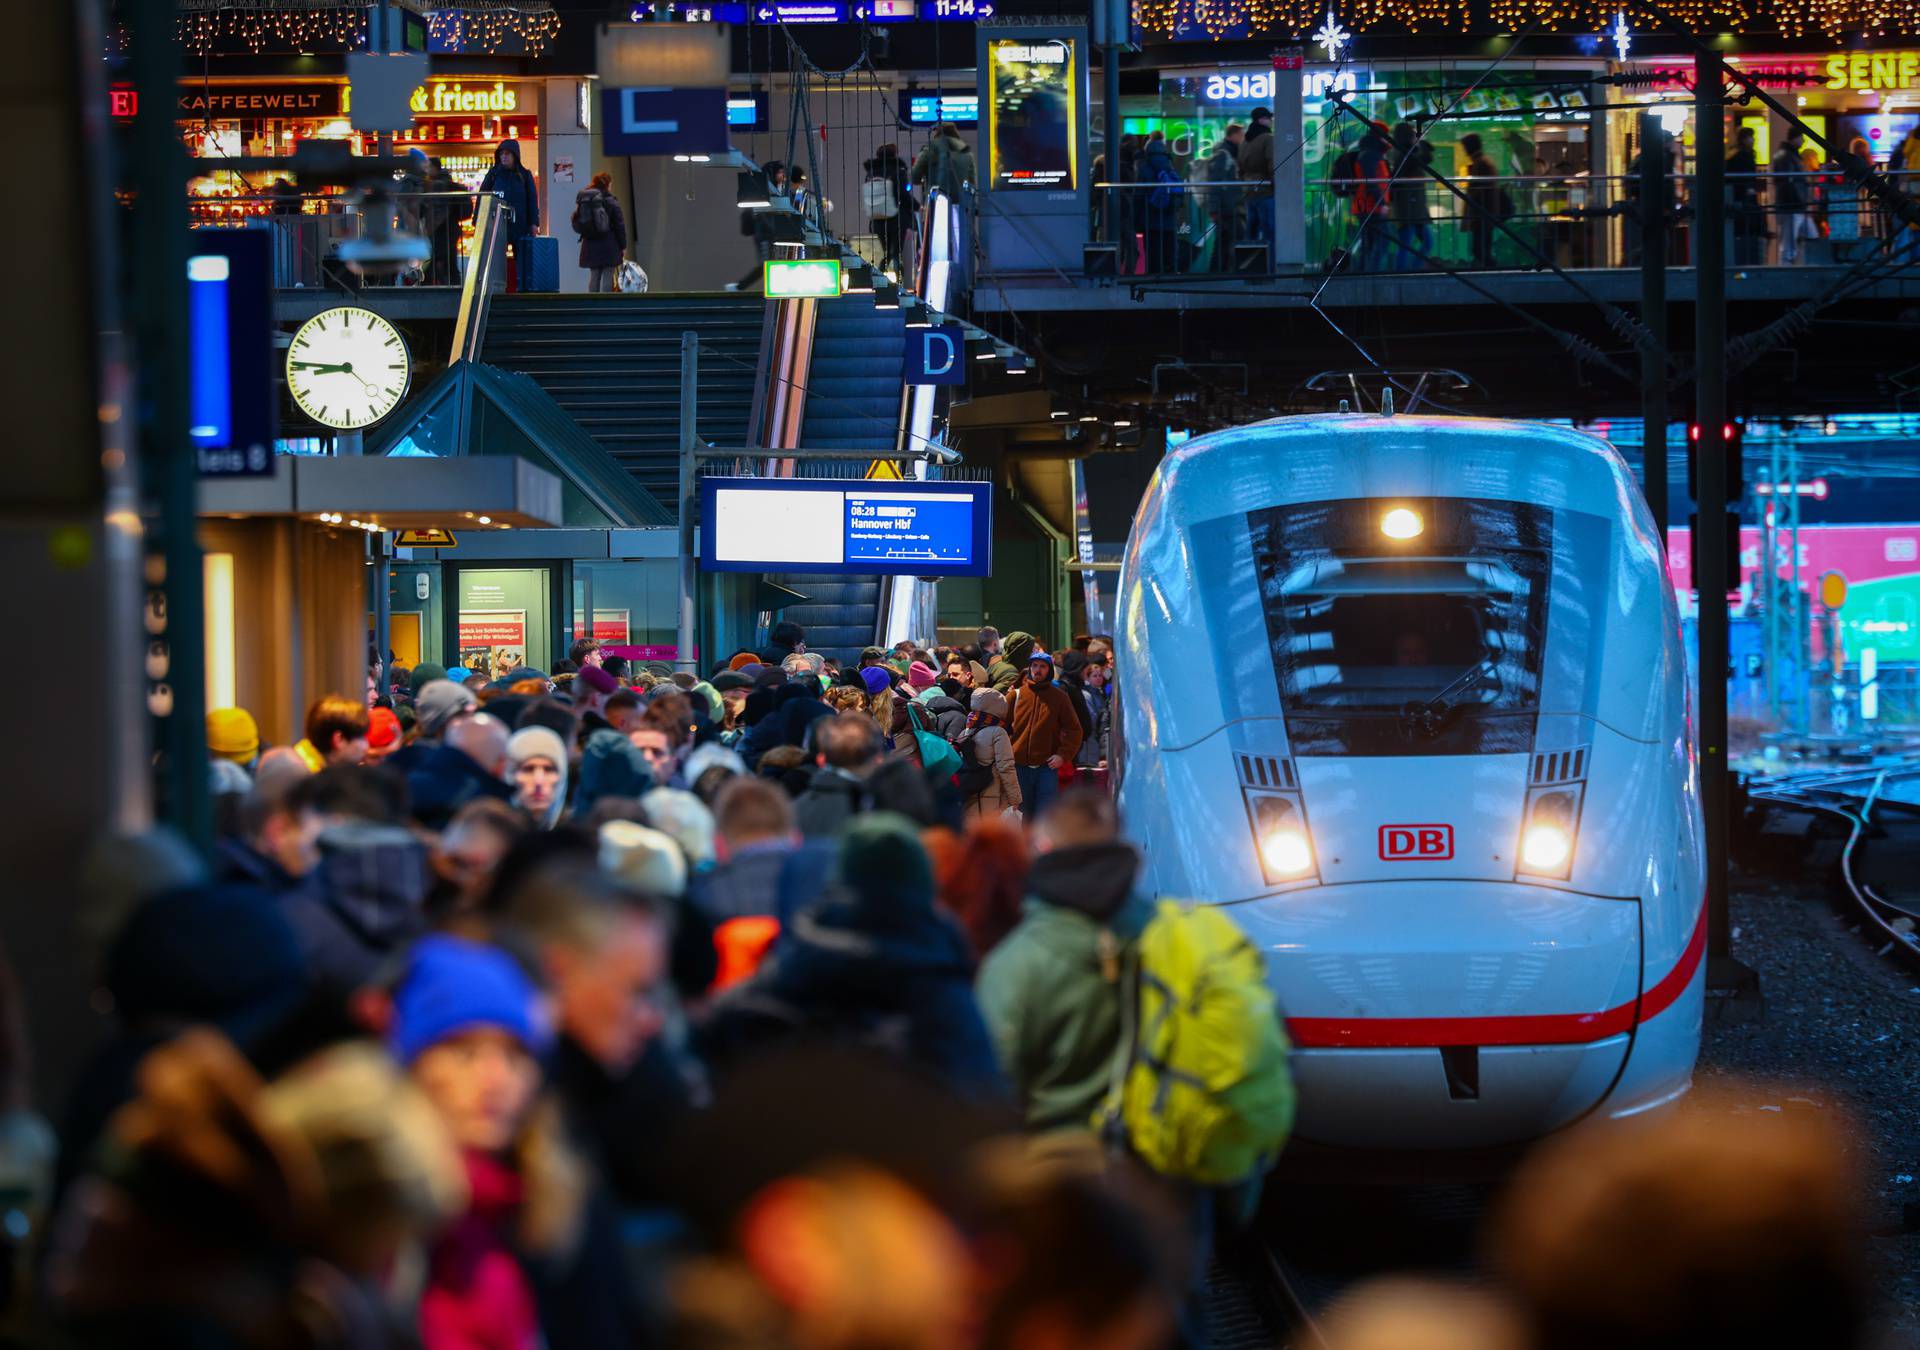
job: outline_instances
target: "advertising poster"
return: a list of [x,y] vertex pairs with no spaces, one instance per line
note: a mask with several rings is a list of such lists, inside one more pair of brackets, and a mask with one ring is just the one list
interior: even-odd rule
[[988,40],[989,180],[994,191],[1028,189],[1070,191],[1077,188],[1076,44],[1064,39],[997,37]]
[[500,679],[513,669],[526,663],[527,633],[525,610],[472,611],[462,610],[458,617],[458,650],[460,663],[469,669],[486,675],[490,680]]
[[[625,644],[629,641],[630,625],[630,610],[624,609],[596,609],[594,613],[592,638],[603,644]],[[576,613],[572,625],[572,639],[577,640],[587,636],[584,630],[584,616]]]

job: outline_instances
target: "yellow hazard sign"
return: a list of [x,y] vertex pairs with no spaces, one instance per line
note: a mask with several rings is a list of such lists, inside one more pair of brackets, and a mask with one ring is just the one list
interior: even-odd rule
[[905,476],[900,467],[899,461],[891,460],[873,460],[864,476],[866,480],[905,481]]

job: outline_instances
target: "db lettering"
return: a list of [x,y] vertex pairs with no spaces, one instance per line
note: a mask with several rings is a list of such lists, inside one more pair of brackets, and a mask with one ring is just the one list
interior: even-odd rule
[[1454,855],[1453,829],[1447,824],[1381,825],[1378,834],[1378,857],[1385,861],[1430,861],[1451,859]]

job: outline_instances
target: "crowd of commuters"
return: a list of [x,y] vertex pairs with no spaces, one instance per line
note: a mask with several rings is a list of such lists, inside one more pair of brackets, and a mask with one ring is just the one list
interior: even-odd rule
[[[1113,645],[1095,634],[1052,652],[1031,634],[982,629],[967,646],[871,648],[840,669],[787,623],[702,677],[634,666],[585,639],[554,674],[523,667],[498,678],[427,662],[376,680],[367,699],[319,699],[294,744],[269,747],[244,709],[215,709],[206,725],[220,836],[209,860],[162,832],[115,841],[80,906],[114,1030],[78,1070],[53,1135],[24,1109],[19,1011],[0,980],[1,1138],[15,1196],[16,1321],[76,1346],[563,1350],[655,1345],[703,1350],[1135,1350],[1208,1343],[1208,1254],[1251,1215],[1294,1115],[1287,1047],[1258,956],[1224,911],[1148,895],[1104,777],[1112,733]],[[1853,1345],[1864,1322],[1842,1150],[1803,1119],[1562,1144],[1541,1157],[1499,1230],[1514,1299],[1417,1285],[1370,1292],[1340,1314],[1380,1345],[1718,1345],[1700,1329],[1794,1327],[1798,1344]],[[1408,1317],[1445,1337],[1394,1340]]]

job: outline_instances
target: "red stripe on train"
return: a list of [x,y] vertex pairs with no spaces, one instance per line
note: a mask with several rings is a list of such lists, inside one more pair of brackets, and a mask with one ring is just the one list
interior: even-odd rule
[[1707,943],[1707,909],[1703,902],[1689,943],[1673,968],[1639,998],[1608,1010],[1590,1013],[1522,1015],[1448,1018],[1288,1018],[1286,1027],[1296,1048],[1397,1048],[1590,1043],[1631,1030],[1636,1023],[1650,1020],[1671,1006],[1687,988],[1703,960]]

